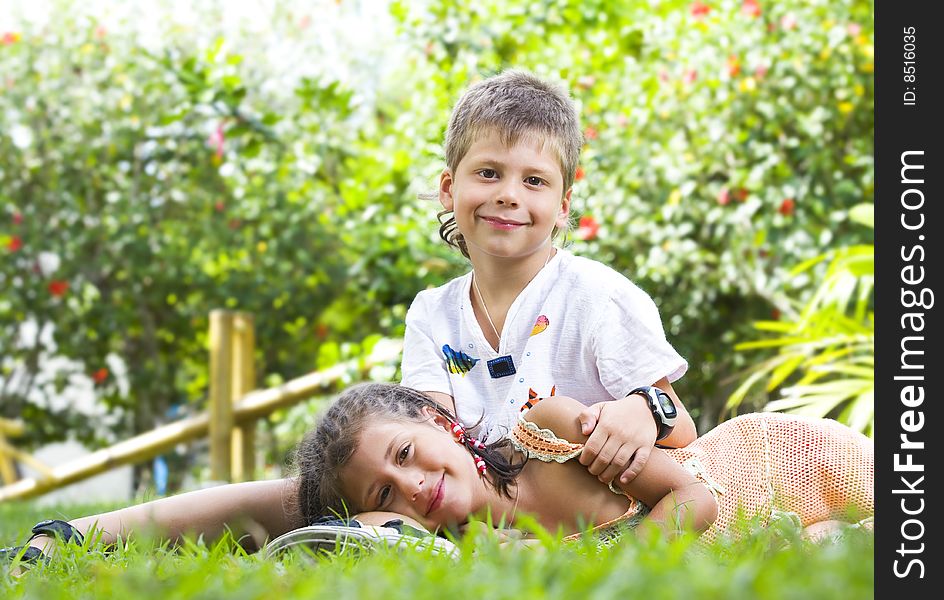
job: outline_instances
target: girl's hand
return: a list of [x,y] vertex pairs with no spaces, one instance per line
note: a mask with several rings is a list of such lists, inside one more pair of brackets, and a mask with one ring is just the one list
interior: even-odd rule
[[458,531],[462,536],[469,535],[479,535],[485,533],[496,537],[502,542],[522,539],[525,535],[521,530],[510,528],[489,527],[487,524],[481,521],[470,521],[459,526]]
[[354,515],[353,518],[362,524],[376,526],[382,526],[386,523],[393,520],[400,520],[405,524],[417,529],[428,532],[428,529],[422,524],[410,517],[396,513],[383,511],[369,511],[360,513]]
[[658,429],[645,400],[638,395],[631,395],[620,400],[599,402],[582,410],[578,418],[582,433],[589,436],[578,461],[602,482],[608,484],[618,477],[620,483],[627,483],[636,477],[643,469],[655,444]]
[[488,535],[497,539],[500,546],[515,546],[530,545],[540,542],[535,538],[529,538],[522,530],[511,528],[501,528],[495,527],[489,528],[486,523],[479,521],[472,521],[464,524],[459,527],[459,532],[461,536],[470,535]]

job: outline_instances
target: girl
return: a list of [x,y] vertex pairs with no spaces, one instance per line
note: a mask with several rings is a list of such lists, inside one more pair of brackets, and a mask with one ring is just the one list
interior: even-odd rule
[[402,514],[432,531],[462,526],[470,515],[514,525],[517,515],[529,512],[547,529],[576,537],[588,523],[605,536],[622,527],[649,523],[671,534],[690,526],[709,540],[728,527],[739,513],[760,519],[762,526],[774,518],[788,516],[814,531],[845,521],[855,522],[873,515],[874,450],[872,440],[834,421],[767,413],[744,415],[723,423],[685,448],[654,451],[641,473],[628,484],[604,485],[576,461],[586,440],[574,418],[582,408],[575,400],[560,396],[545,399],[521,415],[507,438],[485,445],[460,426],[449,411],[412,389],[389,384],[368,384],[349,389],[327,412],[315,430],[307,436],[298,449],[300,510],[308,521],[327,512],[381,511]]
[[[626,483],[641,470],[655,443],[676,448],[695,439],[695,425],[670,385],[685,373],[688,364],[666,340],[656,306],[646,294],[614,269],[553,247],[552,239],[568,226],[572,189],[583,139],[576,108],[565,91],[522,71],[508,71],[471,86],[455,105],[445,137],[446,165],[439,180],[440,236],[470,260],[472,271],[438,288],[419,292],[407,313],[401,384],[423,391],[466,422],[482,422],[484,438],[502,437],[515,424],[518,413],[537,397],[559,394],[573,397],[587,407],[573,416],[589,439],[579,461],[606,484],[618,476]],[[656,386],[669,395],[679,416],[668,429],[643,398],[629,392],[643,385]]]
[[[762,526],[785,515],[812,532],[873,516],[874,449],[871,440],[834,421],[764,413],[744,415],[723,423],[685,448],[654,451],[641,473],[628,484],[605,485],[576,461],[586,440],[575,420],[582,405],[564,396],[545,398],[523,413],[507,437],[486,445],[459,424],[448,410],[418,391],[392,384],[365,384],[351,388],[337,400],[299,446],[296,458],[299,474],[295,480],[233,484],[181,495],[57,525],[63,536],[78,539],[97,523],[106,544],[143,529],[154,529],[167,538],[190,532],[211,540],[227,528],[251,533],[242,540],[250,548],[332,512],[343,515],[360,511],[359,521],[379,525],[395,514],[430,531],[461,528],[472,515],[513,526],[522,514],[531,514],[546,528],[576,538],[589,524],[604,540],[611,541],[628,528],[656,525],[670,535],[691,527],[709,541],[741,515],[758,518]],[[53,542],[48,525],[29,545],[41,550]],[[284,499],[278,506],[265,501],[274,491]]]

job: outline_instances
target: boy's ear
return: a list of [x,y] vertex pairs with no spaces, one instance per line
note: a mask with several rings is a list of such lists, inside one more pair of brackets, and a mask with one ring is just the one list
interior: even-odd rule
[[453,175],[450,169],[447,167],[442,172],[440,176],[439,189],[439,200],[445,210],[449,210],[450,211],[454,209],[454,201],[452,193],[453,185]]
[[565,191],[556,223],[557,228],[565,228],[568,223],[570,207],[571,203],[572,187]]

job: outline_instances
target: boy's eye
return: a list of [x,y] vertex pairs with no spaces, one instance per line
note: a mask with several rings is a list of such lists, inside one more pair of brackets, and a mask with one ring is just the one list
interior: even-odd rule
[[531,185],[538,186],[542,185],[544,183],[542,179],[538,177],[534,176],[533,176],[526,178],[526,182]]
[[489,179],[496,177],[497,175],[496,171],[492,169],[483,169],[479,171],[479,173],[482,177]]

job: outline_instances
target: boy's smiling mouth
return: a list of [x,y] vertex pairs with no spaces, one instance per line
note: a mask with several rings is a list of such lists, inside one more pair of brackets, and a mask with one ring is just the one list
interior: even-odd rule
[[503,219],[497,217],[483,216],[478,217],[495,228],[509,230],[524,226],[526,223]]

